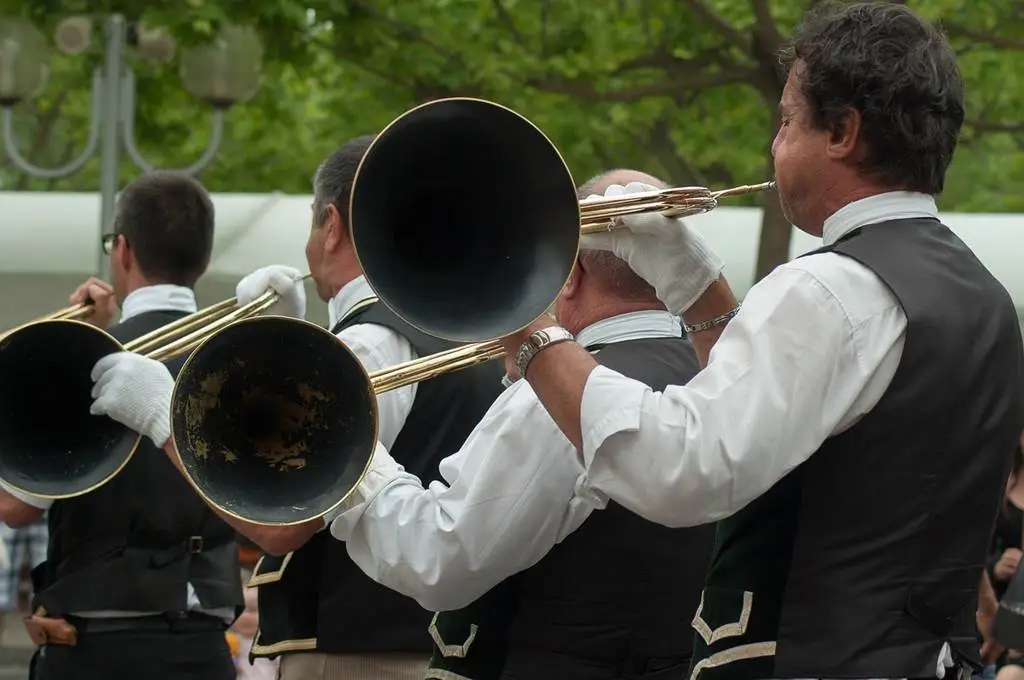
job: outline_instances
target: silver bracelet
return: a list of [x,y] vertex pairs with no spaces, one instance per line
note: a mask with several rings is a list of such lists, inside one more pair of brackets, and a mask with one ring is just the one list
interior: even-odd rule
[[724,314],[694,325],[684,324],[684,329],[687,334],[691,334],[706,331],[719,326],[727,324],[731,319],[737,315],[740,309],[740,305],[737,305],[735,308]]

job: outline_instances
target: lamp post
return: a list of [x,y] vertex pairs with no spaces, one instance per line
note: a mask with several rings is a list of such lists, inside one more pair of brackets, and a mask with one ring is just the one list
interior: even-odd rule
[[[2,111],[2,137],[6,154],[17,169],[31,176],[42,179],[64,178],[80,171],[98,150],[100,155],[100,232],[111,228],[120,179],[119,168],[123,150],[135,166],[145,173],[156,170],[143,156],[136,145],[134,124],[136,95],[134,73],[125,59],[126,48],[139,41],[141,30],[137,24],[129,24],[122,15],[114,14],[105,18],[103,25],[105,39],[103,64],[94,71],[92,81],[90,127],[84,147],[78,156],[62,166],[47,168],[34,165],[19,152],[14,126],[14,105],[37,96],[49,78],[49,51],[46,39],[36,27],[27,21],[13,18],[0,19],[0,107]],[[262,51],[258,38],[250,31],[237,27],[227,27],[212,44],[182,50],[180,72],[184,87],[212,107],[212,128],[208,146],[193,164],[176,170],[193,176],[205,168],[215,157],[223,138],[225,112],[234,104],[248,100],[259,89]],[[75,35],[87,48],[90,20],[76,17],[74,29],[85,34]],[[108,262],[98,241],[97,272],[105,277]],[[162,47],[173,49],[168,37]]]

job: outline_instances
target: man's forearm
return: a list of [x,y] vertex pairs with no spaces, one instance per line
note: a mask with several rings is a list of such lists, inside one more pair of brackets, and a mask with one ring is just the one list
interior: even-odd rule
[[[255,543],[266,552],[273,555],[283,555],[299,548],[315,535],[318,530],[324,527],[323,520],[315,519],[295,526],[268,526],[251,523],[232,516],[216,507],[205,498],[204,502],[226,523],[236,531]],[[175,467],[187,478],[173,440],[169,439],[162,448]]]
[[[683,320],[686,325],[694,326],[727,315],[737,308],[738,303],[725,278],[721,276],[696,300],[692,306],[683,313]],[[711,350],[725,328],[725,324],[721,324],[704,331],[689,333],[689,338],[702,368],[707,365]]]
[[[526,378],[549,414],[566,437],[578,450],[582,450],[582,435],[581,408],[584,390],[590,374],[598,365],[590,353],[577,344],[566,342],[546,348],[534,356],[528,366]],[[537,329],[528,329],[527,333]]]

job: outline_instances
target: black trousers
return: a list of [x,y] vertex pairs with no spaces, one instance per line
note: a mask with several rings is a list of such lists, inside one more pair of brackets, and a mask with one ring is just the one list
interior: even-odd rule
[[123,631],[80,635],[76,646],[46,645],[37,651],[30,677],[34,680],[235,680],[236,672],[223,631],[209,629],[180,631]]

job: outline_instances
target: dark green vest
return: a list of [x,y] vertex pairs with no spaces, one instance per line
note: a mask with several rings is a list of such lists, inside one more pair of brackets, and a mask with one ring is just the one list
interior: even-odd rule
[[[634,677],[662,668],[664,679],[684,676],[691,653],[691,638],[683,634],[700,596],[713,539],[712,526],[673,529],[653,524],[614,504],[595,514],[533,567],[511,577],[462,610],[435,615],[430,630],[435,646],[426,678],[434,680],[497,680],[504,675],[581,680],[597,677]],[[589,348],[601,364],[658,389],[687,382],[699,369],[698,361],[685,337],[636,340]],[[599,564],[600,568],[580,568]]]
[[[260,631],[253,646],[252,656],[274,657],[286,653],[316,651],[331,654],[368,654],[392,652],[421,652],[426,656],[431,644],[425,632],[431,615],[412,599],[380,585],[364,574],[349,557],[345,545],[323,530],[296,551],[280,557],[263,555],[249,584],[259,588]],[[426,481],[438,478],[438,465],[441,459],[459,446],[500,392],[501,369],[496,361],[436,377],[418,384],[414,405],[389,453],[411,473]],[[423,334],[402,321],[382,303],[372,303],[353,310],[330,330],[336,334],[355,324],[373,324],[387,327],[407,339],[420,358],[455,346],[450,343]]]
[[767,678],[934,678],[939,651],[949,643],[958,662],[977,657],[974,618],[977,588],[1014,447],[1024,424],[1024,360],[1016,311],[1006,291],[952,232],[934,219],[906,219],[862,227],[824,250],[854,259],[873,271],[891,290],[907,317],[905,343],[896,375],[877,405],[851,428],[826,440],[815,454],[758,499],[719,524],[716,546],[700,607],[694,616],[695,639],[692,678],[702,680],[755,680]]
[[[186,587],[191,583],[205,609],[233,608],[240,614],[243,602],[235,532],[208,507],[163,453],[147,438],[143,438],[135,454],[118,474],[105,485],[87,494],[55,502],[48,513],[49,541],[47,560],[34,570],[36,592],[32,607],[43,607],[54,616],[79,611],[113,610],[177,612],[187,610]],[[167,310],[142,313],[110,328],[109,333],[123,343],[185,317],[185,312]],[[168,369],[176,375],[185,361],[185,356],[168,362]]]

